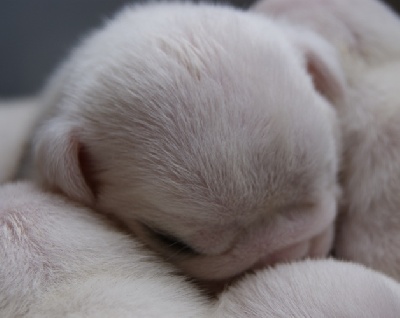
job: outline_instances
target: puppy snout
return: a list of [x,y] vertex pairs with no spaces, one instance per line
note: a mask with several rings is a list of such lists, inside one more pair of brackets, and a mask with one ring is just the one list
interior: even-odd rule
[[309,240],[300,242],[280,250],[276,252],[261,258],[255,264],[252,268],[252,270],[262,269],[263,268],[274,265],[278,263],[293,261],[303,259],[309,256],[310,244]]
[[269,254],[261,258],[256,262],[252,268],[254,270],[260,269],[265,267],[272,266],[278,263],[294,261],[304,259],[309,257],[312,258],[318,258],[326,256],[329,252],[331,247],[334,235],[333,226],[329,226],[325,230],[311,238],[293,244],[287,247],[281,249],[271,254]]

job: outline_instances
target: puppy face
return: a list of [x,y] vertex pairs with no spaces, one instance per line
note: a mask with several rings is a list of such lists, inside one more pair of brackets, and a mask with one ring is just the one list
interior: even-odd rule
[[326,254],[329,249],[332,237],[331,227],[336,211],[337,134],[334,114],[327,100],[340,97],[342,78],[333,53],[328,46],[313,34],[228,8],[202,5],[174,5],[151,6],[125,10],[103,29],[88,38],[61,70],[51,87],[62,87],[57,93],[51,92],[55,110],[36,138],[36,163],[44,184],[121,220],[141,239],[189,274],[202,279],[226,279],[237,275],[250,268],[259,267],[279,261]]

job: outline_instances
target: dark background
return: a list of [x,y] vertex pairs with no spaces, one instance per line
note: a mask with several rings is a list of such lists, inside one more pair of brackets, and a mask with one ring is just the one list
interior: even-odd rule
[[[0,97],[9,97],[27,95],[37,92],[43,85],[44,81],[55,67],[67,54],[73,44],[88,30],[98,25],[124,4],[135,2],[131,0],[0,0]],[[226,1],[240,7],[248,7],[254,1],[238,0]],[[400,7],[400,0],[387,0],[391,5],[399,11]]]

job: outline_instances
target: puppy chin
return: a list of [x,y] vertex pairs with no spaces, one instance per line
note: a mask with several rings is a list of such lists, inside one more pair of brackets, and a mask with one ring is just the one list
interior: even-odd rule
[[[216,290],[235,279],[250,271],[273,266],[278,263],[295,261],[310,258],[322,258],[328,255],[332,247],[334,236],[334,226],[336,214],[336,196],[330,192],[322,193],[319,203],[303,212],[299,206],[293,213],[283,214],[277,214],[274,218],[270,218],[263,223],[257,223],[247,228],[243,234],[239,236],[229,248],[220,254],[201,253],[195,249],[184,250],[179,243],[179,248],[173,245],[169,246],[155,237],[146,227],[137,222],[133,222],[131,228],[135,235],[152,249],[163,255],[166,260],[173,263],[186,274],[209,285],[217,285]],[[214,241],[218,246],[219,242],[228,242],[233,230],[225,232],[221,231],[219,237],[215,228],[210,228],[206,236],[192,237],[187,243],[191,246],[210,245],[213,241],[210,237],[217,237],[219,241]]]
[[252,271],[273,266],[280,263],[286,263],[311,258],[322,258],[328,255],[330,251],[334,237],[334,225],[332,221],[328,227],[321,232],[311,237],[282,248],[269,254],[267,253],[265,257],[261,258],[259,256],[247,257],[248,255],[239,249],[231,251],[223,255],[211,256],[199,255],[201,256],[184,256],[179,259],[168,258],[173,262],[187,274],[201,281],[210,291],[219,291],[233,282],[245,274]]

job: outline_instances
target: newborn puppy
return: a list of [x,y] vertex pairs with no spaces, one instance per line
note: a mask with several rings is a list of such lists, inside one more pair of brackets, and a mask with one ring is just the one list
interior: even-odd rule
[[253,275],[249,275],[220,295],[219,302],[217,306],[216,315],[221,318],[230,317],[256,318],[260,317],[273,318],[301,318],[318,317],[335,318],[339,317],[392,318],[398,318],[400,310],[400,286],[397,282],[382,274],[366,268],[360,265],[336,261],[330,260],[309,261],[280,265],[275,268],[260,271]]
[[349,85],[345,99],[337,107],[343,136],[344,152],[342,173],[343,195],[343,213],[339,216],[335,252],[337,257],[360,262],[374,268],[382,271],[400,280],[400,148],[400,99],[398,93],[400,89],[400,19],[384,5],[376,1],[365,0],[349,1],[342,0],[312,1],[271,0],[261,2],[254,7],[270,15],[278,16],[286,21],[293,21],[309,26],[331,41],[341,53],[341,62],[345,70]]
[[215,301],[206,299],[192,286],[160,260],[147,251],[136,241],[118,231],[94,212],[79,206],[57,195],[45,193],[29,183],[8,184],[0,188],[0,255],[2,262],[0,269],[0,316],[4,318],[19,317],[39,318],[72,317],[175,317],[272,317],[395,317],[400,309],[400,287],[388,278],[359,266],[329,260],[314,262],[308,261],[286,265],[282,265],[247,276],[225,292]]
[[382,271],[400,280],[400,104],[400,58],[397,63],[392,62],[364,73],[354,84],[348,95],[347,104],[349,108],[342,117],[343,121],[345,144],[343,175],[343,182],[345,195],[344,210],[338,221],[337,239],[335,245],[336,255],[341,258],[357,261]]
[[50,117],[42,126],[35,139],[35,161],[42,184],[49,189],[62,192],[73,199],[120,220],[143,241],[192,276],[206,280],[225,280],[240,274],[250,268],[257,268],[280,261],[326,255],[331,246],[337,199],[338,137],[335,115],[328,101],[340,98],[343,85],[341,70],[329,45],[312,33],[228,7],[174,3],[127,7],[103,28],[93,33],[76,49],[51,82],[45,107],[52,108]]
[[94,212],[78,206],[59,196],[43,193],[31,184],[20,183],[1,186],[0,191],[0,312],[1,318],[26,317],[148,317],[209,317],[210,303],[191,285],[160,260],[147,251],[137,242],[119,232]]

